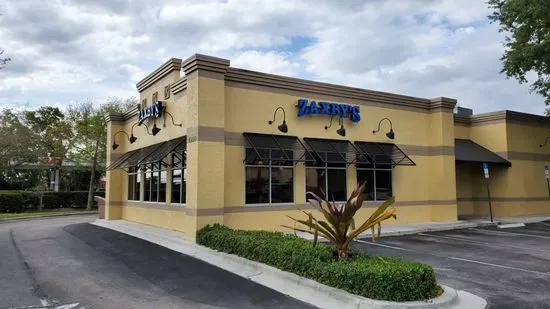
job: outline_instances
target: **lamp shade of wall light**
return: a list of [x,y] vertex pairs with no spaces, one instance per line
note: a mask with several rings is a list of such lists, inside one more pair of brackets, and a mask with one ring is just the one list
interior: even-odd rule
[[162,130],[156,126],[156,123],[155,123],[152,129],[152,135],[155,136]]
[[[344,137],[346,135],[346,131],[344,126],[343,123],[343,117],[340,117],[339,120],[340,128],[336,130],[336,133],[339,135]],[[331,116],[329,125],[327,126],[325,126],[325,130],[329,129],[332,125],[332,121],[334,117],[334,116],[335,115]]]
[[125,131],[121,130],[117,132],[113,135],[113,140],[112,149],[115,150],[119,147],[119,144],[116,143],[116,136],[120,133],[122,133],[126,135],[131,143],[133,143],[131,138]]
[[395,137],[395,133],[393,130],[393,125],[390,119],[388,118],[383,118],[379,121],[378,126],[379,127],[375,130],[373,130],[373,134],[375,134],[380,131],[380,126],[382,122],[382,121],[387,120],[390,124],[390,131],[386,133],[386,135],[388,138],[393,140]]
[[286,115],[285,110],[281,107],[280,106],[275,109],[273,117],[273,120],[269,120],[268,123],[268,124],[272,125],[274,123],[278,110],[281,110],[283,113],[283,122],[277,127],[279,131],[283,133],[287,133],[288,131],[288,127],[286,121]]

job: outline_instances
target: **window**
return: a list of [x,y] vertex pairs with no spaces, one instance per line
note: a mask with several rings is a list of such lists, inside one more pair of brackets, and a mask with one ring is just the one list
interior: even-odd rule
[[128,200],[140,200],[140,193],[141,175],[141,171],[140,171],[138,166],[134,166],[136,167],[130,167],[128,173]]
[[159,162],[155,163],[151,163],[146,165],[145,178],[144,201],[159,202],[166,202],[166,187],[167,173],[165,167]]
[[245,164],[246,173],[245,196],[245,204],[263,204],[292,203],[294,200],[294,184],[293,180],[294,172],[294,166],[292,161],[287,158],[293,158],[293,150],[265,149],[257,149],[263,158],[268,158],[268,160],[263,160],[259,158],[254,149],[250,148],[245,148],[247,154]]
[[392,170],[390,165],[383,161],[372,164],[357,164],[357,180],[358,184],[366,180],[366,188],[364,194],[364,200],[369,201],[382,201],[387,199],[392,196]]
[[186,201],[186,167],[185,156],[184,152],[179,152],[175,153],[172,153],[172,168],[171,172],[172,177],[171,190],[171,203],[180,203],[184,204]]
[[[322,156],[322,157],[313,162],[306,162],[306,192],[313,192],[321,197],[325,197],[330,201],[347,201],[346,162],[342,161],[337,153],[317,152],[314,156]],[[306,195],[306,199],[313,198],[312,196]]]

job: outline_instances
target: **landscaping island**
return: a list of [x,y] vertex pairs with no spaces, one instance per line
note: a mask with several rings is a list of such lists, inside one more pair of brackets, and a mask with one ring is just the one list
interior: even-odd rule
[[207,226],[197,232],[197,243],[215,250],[239,256],[251,260],[269,265],[316,281],[320,283],[371,299],[393,301],[399,302],[428,300],[437,297],[442,293],[441,287],[437,284],[434,270],[431,266],[416,262],[409,262],[394,258],[367,255],[363,253],[353,252],[347,260],[338,260],[334,255],[333,250],[330,246],[320,243],[314,245],[311,241],[279,232],[233,230],[217,224]]

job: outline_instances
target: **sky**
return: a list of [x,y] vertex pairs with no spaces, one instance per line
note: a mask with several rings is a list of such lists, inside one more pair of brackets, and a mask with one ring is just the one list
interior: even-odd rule
[[545,107],[543,98],[529,91],[529,86],[500,74],[504,35],[498,32],[498,25],[488,22],[489,11],[484,0],[340,0],[256,0],[196,1],[152,0],[4,0],[0,5],[0,46],[12,60],[0,73],[0,108],[37,108],[41,106],[57,106],[61,108],[83,101],[90,101],[101,104],[111,97],[137,96],[136,83],[171,57],[184,59],[198,53],[229,59],[234,67],[319,81],[426,98],[447,97],[457,99],[459,106],[472,108],[475,114],[507,109],[543,115]]

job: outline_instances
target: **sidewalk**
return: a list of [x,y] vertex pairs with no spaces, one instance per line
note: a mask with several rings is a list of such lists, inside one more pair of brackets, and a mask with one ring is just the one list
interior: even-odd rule
[[[430,222],[401,224],[386,224],[382,223],[381,237],[385,237],[406,235],[410,235],[419,233],[450,230],[472,228],[490,226],[495,226],[508,224],[529,223],[535,223],[550,220],[550,216],[526,216],[524,217],[494,217],[492,224],[489,217],[473,217],[468,219],[446,222]],[[303,238],[313,240],[313,235],[302,232],[298,232],[296,234]],[[371,238],[371,232],[370,230],[359,235],[358,239]]]
[[[382,223],[381,237],[408,235],[426,232],[441,231],[450,230],[471,228],[496,225],[496,222],[491,224],[490,220],[480,219],[474,219],[470,220],[462,220],[446,222],[427,222],[403,224],[386,224]],[[308,233],[298,232],[297,235],[303,238],[309,239],[313,239],[313,235]],[[371,238],[371,232],[370,230],[359,235],[359,239]]]

